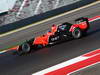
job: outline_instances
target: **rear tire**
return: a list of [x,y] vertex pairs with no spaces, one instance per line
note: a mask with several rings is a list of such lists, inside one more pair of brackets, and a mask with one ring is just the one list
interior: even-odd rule
[[82,37],[82,32],[79,28],[75,28],[73,32],[72,31],[72,36],[76,39],[78,39]]

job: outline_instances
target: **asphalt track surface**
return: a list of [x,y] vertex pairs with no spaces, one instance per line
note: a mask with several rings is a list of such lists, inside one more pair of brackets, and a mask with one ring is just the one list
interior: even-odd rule
[[73,73],[70,75],[100,75],[100,63],[99,63],[97,64],[96,64],[84,69]]
[[[88,34],[87,36],[80,39],[67,41],[62,43],[60,43],[51,47],[47,48],[44,48],[31,53],[32,54],[25,55],[27,56],[22,56],[12,55],[12,52],[10,52],[3,54],[0,55],[0,75],[31,75],[31,74],[36,72],[47,68],[63,62],[76,57],[93,50],[100,48],[100,20],[96,20],[98,21],[95,21],[91,23],[91,27],[89,31],[88,30]],[[98,75],[97,73],[96,75]],[[100,72],[99,73],[100,75]]]
[[[98,15],[100,15],[100,3],[95,5],[94,6],[88,7],[84,9],[82,9],[78,11],[72,13],[64,16],[60,16],[62,17],[46,22],[41,24],[40,25],[31,27],[24,30],[19,31],[2,37],[0,37],[0,50],[5,48],[6,47],[11,46],[18,43],[22,41],[26,41],[24,40],[29,39],[35,36],[35,35],[39,35],[45,32],[46,32],[46,29],[47,31],[49,27],[50,29],[50,25],[55,24],[60,24],[67,21],[67,22],[71,22],[72,24],[72,19],[76,20],[74,19],[80,17],[85,16],[92,17]],[[37,33],[34,33],[35,32]]]

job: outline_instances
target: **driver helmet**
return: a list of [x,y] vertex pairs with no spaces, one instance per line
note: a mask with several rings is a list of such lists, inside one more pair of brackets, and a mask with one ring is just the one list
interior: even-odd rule
[[51,32],[51,30],[48,30],[48,32]]

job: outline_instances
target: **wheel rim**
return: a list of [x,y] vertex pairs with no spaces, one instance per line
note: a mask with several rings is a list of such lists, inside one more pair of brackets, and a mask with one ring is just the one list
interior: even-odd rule
[[81,34],[80,30],[78,29],[76,29],[73,33],[74,37],[76,38],[80,38]]
[[30,45],[28,43],[24,43],[22,46],[22,51],[25,52],[29,52],[30,50]]
[[75,33],[76,37],[80,37],[80,31],[78,29]]

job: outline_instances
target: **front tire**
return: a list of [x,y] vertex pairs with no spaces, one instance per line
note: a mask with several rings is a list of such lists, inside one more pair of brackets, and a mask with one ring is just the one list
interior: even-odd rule
[[73,32],[72,31],[72,36],[76,39],[78,39],[82,37],[82,32],[79,28],[75,28]]
[[28,43],[24,43],[22,46],[22,50],[25,54],[26,53],[30,52],[31,48],[29,44]]
[[31,47],[29,43],[25,42],[27,43],[22,44],[19,48],[18,53],[18,55],[22,55],[30,52],[31,51]]

